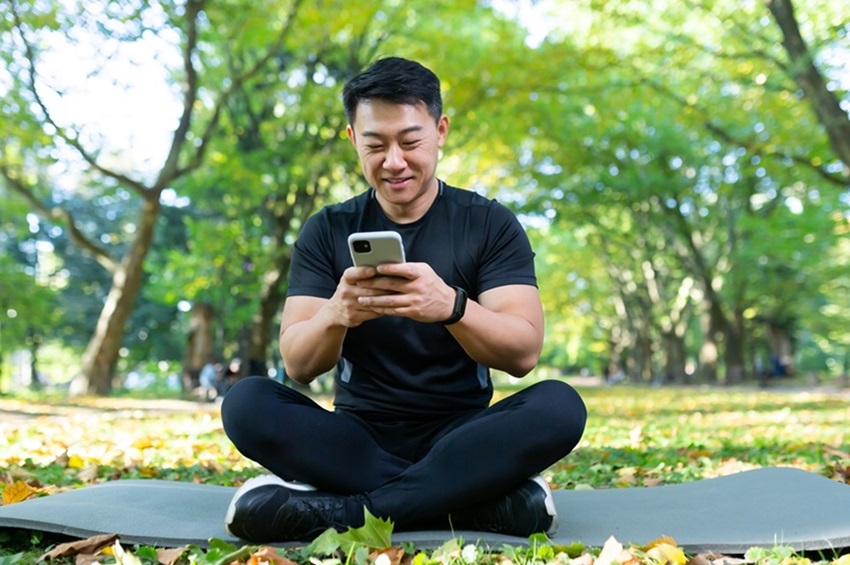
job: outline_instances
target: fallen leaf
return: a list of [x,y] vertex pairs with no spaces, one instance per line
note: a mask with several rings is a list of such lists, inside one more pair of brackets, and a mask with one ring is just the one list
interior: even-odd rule
[[97,479],[99,474],[100,469],[98,465],[94,464],[81,470],[77,475],[78,479],[84,482],[91,482]]
[[118,540],[118,534],[105,534],[91,537],[87,539],[61,544],[40,557],[38,561],[45,561],[81,554],[96,554],[104,548],[109,547]]
[[130,553],[127,553],[118,541],[114,541],[116,542],[111,546],[112,552],[116,560],[116,565],[142,565],[142,561],[136,556]]
[[662,545],[668,545],[677,546],[677,542],[672,538],[668,536],[663,536],[655,540],[649,542],[643,549],[643,551],[648,551],[655,547]]
[[606,540],[600,553],[595,562],[595,565],[611,565],[615,564],[622,565],[639,562],[634,554],[628,550],[612,536]]
[[296,563],[286,558],[280,556],[274,548],[267,546],[262,546],[255,552],[251,556],[247,562],[247,565],[297,565]]
[[22,481],[17,481],[7,486],[6,486],[2,493],[2,499],[3,505],[9,505],[15,503],[21,502],[33,496],[38,492],[27,484]]
[[380,550],[374,552],[369,556],[373,563],[377,563],[377,558],[382,555],[388,559],[382,560],[390,565],[400,565],[405,553],[403,549],[399,547],[392,547]]
[[841,459],[846,459],[850,460],[850,453],[837,449],[827,445],[823,445],[821,448],[824,452],[837,457]]
[[673,544],[662,543],[662,544],[657,545],[646,552],[646,555],[655,562],[665,565],[673,564],[674,565],[685,565],[687,560],[683,552],[680,548]]
[[106,556],[102,555],[98,555],[78,554],[75,558],[74,565],[92,565],[100,563],[105,560]]
[[178,561],[189,548],[183,547],[177,547],[179,548],[160,549],[156,551],[157,560],[160,565],[172,565]]
[[69,456],[67,451],[65,451],[54,460],[54,464],[55,464],[63,468],[67,468],[70,460]]
[[593,556],[589,553],[584,553],[578,557],[569,561],[570,565],[594,565],[594,560]]
[[686,565],[713,565],[709,554],[697,554],[688,561]]
[[75,455],[70,456],[68,462],[67,467],[70,468],[81,469],[85,466],[85,462],[80,456],[75,454]]
[[833,479],[837,480],[846,484],[850,484],[850,465],[845,466],[839,462],[836,462],[833,467]]

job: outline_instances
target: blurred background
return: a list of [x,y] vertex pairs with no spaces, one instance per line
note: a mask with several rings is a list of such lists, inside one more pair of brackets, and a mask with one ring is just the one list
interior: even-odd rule
[[537,375],[652,384],[805,382],[847,384],[850,356],[850,6],[845,0],[573,0],[475,1],[195,0],[9,1],[0,10],[0,393],[55,389],[72,394],[110,395],[132,387],[177,394],[198,390],[205,365],[236,375],[262,374],[284,379],[276,341],[292,245],[304,220],[322,206],[365,190],[354,150],[346,139],[340,93],[344,82],[379,56],[396,55],[420,60],[440,75],[452,128],[437,174],[448,182],[496,198],[518,213],[536,249],[538,278],[546,311],[547,339]]

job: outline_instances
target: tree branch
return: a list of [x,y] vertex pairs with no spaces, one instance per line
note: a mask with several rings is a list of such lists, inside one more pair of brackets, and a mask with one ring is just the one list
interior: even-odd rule
[[843,187],[847,186],[850,175],[850,120],[834,94],[827,89],[822,76],[814,64],[812,55],[805,41],[801,36],[791,0],[767,0],[766,4],[783,34],[783,45],[791,62],[791,74],[798,86],[811,101],[814,111],[825,130],[831,146],[836,155],[845,164]]
[[[264,55],[257,60],[254,65],[242,73],[231,78],[230,83],[220,94],[214,105],[212,116],[202,134],[201,139],[192,158],[184,167],[176,168],[177,153],[178,147],[173,145],[172,150],[175,167],[170,178],[164,175],[157,181],[157,186],[172,179],[183,175],[195,169],[201,165],[207,148],[217,128],[220,117],[230,95],[245,82],[259,72],[281,49],[285,40],[292,28],[296,14],[303,0],[295,0],[290,8],[286,21],[280,33]],[[187,76],[192,78],[192,90],[191,94],[187,92],[187,103],[190,98],[192,103],[184,106],[184,115],[181,121],[181,126],[185,126],[185,131],[180,132],[180,127],[175,135],[175,145],[179,134],[185,139],[196,94],[197,84],[197,77],[196,72],[191,62],[191,54],[193,50],[197,32],[194,20],[190,27],[191,33],[184,56],[186,66]],[[199,4],[203,2],[196,1],[191,4]]]
[[67,210],[58,206],[46,206],[25,183],[4,164],[0,164],[0,174],[5,180],[9,188],[20,195],[36,210],[49,219],[59,222],[66,226],[69,235],[73,242],[85,251],[89,253],[97,262],[111,273],[117,269],[118,263],[107,251],[90,240],[79,228],[73,215]]
[[744,148],[756,154],[765,155],[784,160],[789,160],[813,171],[826,181],[843,188],[847,186],[847,180],[844,175],[830,173],[826,168],[814,165],[810,158],[805,157],[778,150],[770,151],[763,151],[759,142],[735,137],[719,125],[709,119],[706,111],[697,105],[688,101],[661,84],[651,80],[646,80],[646,84],[650,85],[653,89],[674,101],[682,107],[698,111],[703,116],[703,124],[706,129],[724,141]]
[[140,194],[143,198],[147,198],[148,189],[144,185],[129,177],[101,165],[97,160],[96,156],[91,153],[82,145],[77,137],[76,132],[72,132],[56,123],[38,91],[37,84],[36,58],[35,51],[27,38],[22,21],[16,8],[16,4],[12,1],[11,10],[13,16],[15,29],[17,29],[24,47],[25,58],[27,62],[27,81],[29,89],[38,107],[44,115],[45,121],[55,129],[58,136],[76,150],[84,160],[94,169],[106,177],[114,179],[124,186]]

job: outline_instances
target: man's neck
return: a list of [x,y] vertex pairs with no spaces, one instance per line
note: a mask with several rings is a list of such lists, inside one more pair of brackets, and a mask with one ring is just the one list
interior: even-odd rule
[[440,190],[440,182],[435,177],[430,188],[424,193],[411,202],[401,205],[385,201],[376,191],[375,196],[382,210],[387,217],[396,223],[401,224],[413,223],[423,217],[431,207],[439,194]]

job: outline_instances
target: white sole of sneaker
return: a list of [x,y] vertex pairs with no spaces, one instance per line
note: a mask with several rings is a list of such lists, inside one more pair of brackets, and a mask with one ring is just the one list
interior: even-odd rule
[[304,492],[317,490],[312,485],[291,481],[287,481],[274,475],[261,475],[250,479],[243,484],[236,492],[232,498],[227,510],[225,518],[225,529],[228,534],[233,535],[229,527],[234,517],[236,503],[239,498],[249,491],[267,485],[274,485],[284,487],[291,490]]
[[547,512],[552,518],[552,525],[547,529],[546,534],[550,536],[556,532],[559,524],[557,512],[553,496],[550,488],[546,480],[541,475],[537,475],[532,478],[532,481],[540,485],[546,494],[544,502]]

